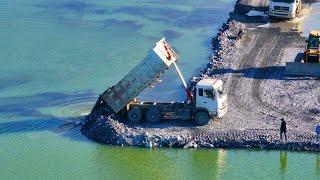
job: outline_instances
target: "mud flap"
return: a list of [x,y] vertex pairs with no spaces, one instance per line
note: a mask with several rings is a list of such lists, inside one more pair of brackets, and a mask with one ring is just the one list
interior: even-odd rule
[[285,75],[289,75],[306,76],[320,76],[320,64],[314,63],[309,63],[291,62],[286,62],[286,66]]

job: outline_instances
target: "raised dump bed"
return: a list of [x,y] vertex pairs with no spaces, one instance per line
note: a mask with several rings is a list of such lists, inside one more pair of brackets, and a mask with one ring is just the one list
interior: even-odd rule
[[[164,38],[157,42],[154,48],[150,49],[147,56],[118,83],[114,86],[106,90],[101,96],[106,103],[112,108],[115,113],[117,113],[136,97],[147,87],[169,68],[173,62],[177,60],[178,56],[166,42]],[[167,47],[167,49],[164,48]]]

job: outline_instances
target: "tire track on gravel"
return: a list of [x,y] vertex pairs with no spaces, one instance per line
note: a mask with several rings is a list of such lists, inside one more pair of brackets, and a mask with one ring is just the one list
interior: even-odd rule
[[[288,33],[284,33],[277,29],[269,29],[261,28],[258,30],[254,30],[253,36],[243,39],[243,44],[250,44],[250,46],[242,50],[249,52],[239,58],[239,63],[237,66],[237,70],[243,70],[243,74],[241,78],[234,75],[231,76],[229,94],[232,108],[232,113],[238,117],[236,118],[249,119],[254,119],[249,122],[265,119],[267,115],[275,118],[280,116],[300,118],[302,117],[292,112],[286,111],[279,108],[262,100],[261,95],[264,85],[262,83],[266,81],[273,73],[277,73],[277,69],[269,67],[272,66],[276,66],[278,59],[281,55],[283,48],[291,44],[295,44],[295,38],[288,38]],[[250,91],[247,96],[242,95],[242,92]],[[278,79],[281,80],[282,76]]]
[[[268,33],[265,33],[265,31],[263,28],[260,33],[252,37],[248,37],[241,43],[247,44],[251,44],[251,46],[245,49],[248,52],[244,56],[240,58],[240,62],[236,68],[240,70],[244,70],[243,77],[237,77],[232,74],[231,83],[231,89],[235,91],[230,91],[230,95],[231,103],[236,106],[236,111],[241,112],[241,116],[245,118],[249,118],[248,116],[252,116],[250,118],[261,119],[261,115],[266,111],[265,107],[260,102],[254,95],[257,90],[255,85],[254,87],[255,82],[260,82],[264,76],[261,76],[264,69],[258,69],[253,67],[261,66],[261,60],[267,59],[268,52],[270,48],[269,47],[275,48],[277,37],[269,37]],[[247,92],[246,87],[252,87],[247,89],[251,92],[249,92],[249,99],[244,99],[247,97],[241,95],[241,92]],[[243,87],[245,81],[249,81],[250,82]],[[250,76],[253,80],[249,80]],[[246,68],[252,68],[252,69],[244,69]]]
[[[277,61],[276,57],[280,57],[279,56],[282,50],[283,44],[287,44],[284,41],[283,35],[284,34],[279,31],[271,29],[264,29],[264,39],[268,40],[266,44],[260,50],[264,51],[263,56],[261,56],[259,67],[261,67],[255,72],[251,90],[253,99],[256,103],[256,104],[262,109],[258,110],[264,114],[267,112],[271,113],[274,116],[278,116],[282,114],[284,114],[283,113],[272,106],[262,101],[261,96],[261,83],[270,77],[269,75],[276,70],[267,67],[274,66]],[[267,38],[271,34],[273,35],[272,39]],[[271,56],[276,58],[270,58]],[[255,60],[259,60],[256,57]]]
[[[302,115],[295,112],[283,110],[278,108],[273,105],[263,101],[261,97],[261,93],[264,86],[260,84],[262,84],[264,80],[269,78],[272,74],[276,73],[277,70],[273,68],[268,68],[256,74],[257,79],[262,79],[254,82],[252,87],[254,99],[255,99],[259,102],[260,106],[264,107],[266,111],[267,110],[271,111],[273,115],[279,116],[283,116],[289,118],[301,119],[303,117]],[[287,38],[292,36],[289,35],[291,34],[295,37],[299,37],[298,33],[296,36],[293,32],[289,33],[281,33],[277,36],[279,37],[277,42],[275,45],[279,47],[285,47],[288,45],[292,45],[296,44],[297,39],[296,38]],[[275,58],[268,59],[270,58],[263,58],[263,60],[261,66],[275,66],[277,61],[281,54],[283,49],[281,48],[274,48],[274,46],[270,52],[271,56],[272,54]],[[283,76],[283,74],[282,73],[280,77],[279,75],[279,80],[282,80]],[[285,72],[280,72],[283,73]]]

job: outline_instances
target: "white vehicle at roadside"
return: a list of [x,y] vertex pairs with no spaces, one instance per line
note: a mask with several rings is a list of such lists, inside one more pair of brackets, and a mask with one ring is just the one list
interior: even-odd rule
[[288,18],[290,19],[296,17],[299,12],[300,12],[301,8],[301,0],[270,0],[269,3],[269,17]]

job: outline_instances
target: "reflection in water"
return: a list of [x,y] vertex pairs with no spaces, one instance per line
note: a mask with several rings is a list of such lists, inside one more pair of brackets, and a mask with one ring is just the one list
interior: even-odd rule
[[[221,179],[221,177],[223,173],[223,167],[225,159],[225,151],[221,149],[217,150],[208,150],[199,149],[195,150],[192,150],[192,161],[190,161],[189,166],[184,167],[187,169],[186,175],[187,173],[188,172],[192,172],[193,179]],[[205,170],[206,168],[206,171],[202,171]]]
[[280,151],[280,171],[281,179],[284,179],[284,176],[287,169],[287,164],[288,160],[287,155],[287,151]]
[[[98,155],[95,161],[98,165],[96,166],[100,168],[99,172],[106,172],[101,176],[103,179],[103,176],[116,178],[117,177],[121,177],[125,179],[133,179],[137,178],[148,179],[184,179],[186,176],[191,177],[203,177],[200,179],[208,179],[216,174],[216,165],[217,151],[205,151],[189,149],[187,150],[165,149],[151,149],[110,147],[106,148],[103,146],[97,148]],[[210,173],[202,170],[209,169]]]
[[[133,179],[137,178],[148,179],[152,178],[159,179],[172,179],[180,175],[178,174],[183,167],[176,165],[180,163],[184,164],[184,162],[177,160],[181,152],[174,150],[170,152],[166,149],[161,149],[159,150],[135,148],[127,147],[123,148],[116,146],[103,146],[105,145],[96,147],[97,152],[95,162],[99,175],[98,179],[105,179],[121,177],[124,179]],[[176,163],[169,163],[174,162]]]
[[217,164],[217,171],[216,175],[217,173],[216,177],[217,179],[221,179],[221,174],[222,176],[225,164],[226,156],[226,151],[222,149],[219,149],[218,152],[216,164]]
[[319,153],[317,153],[316,164],[316,174],[319,179],[320,173],[320,157]]
[[120,177],[124,179],[192,179],[221,179],[224,172],[225,161],[226,155],[226,151],[221,149],[219,150],[187,149],[183,150],[179,149],[171,149],[167,148],[159,149],[146,149],[126,147],[124,148],[116,146],[111,146],[113,147],[103,145],[96,148],[96,154],[93,160],[95,165],[98,169],[95,170],[99,173],[99,178],[104,179],[107,177],[114,178]]

